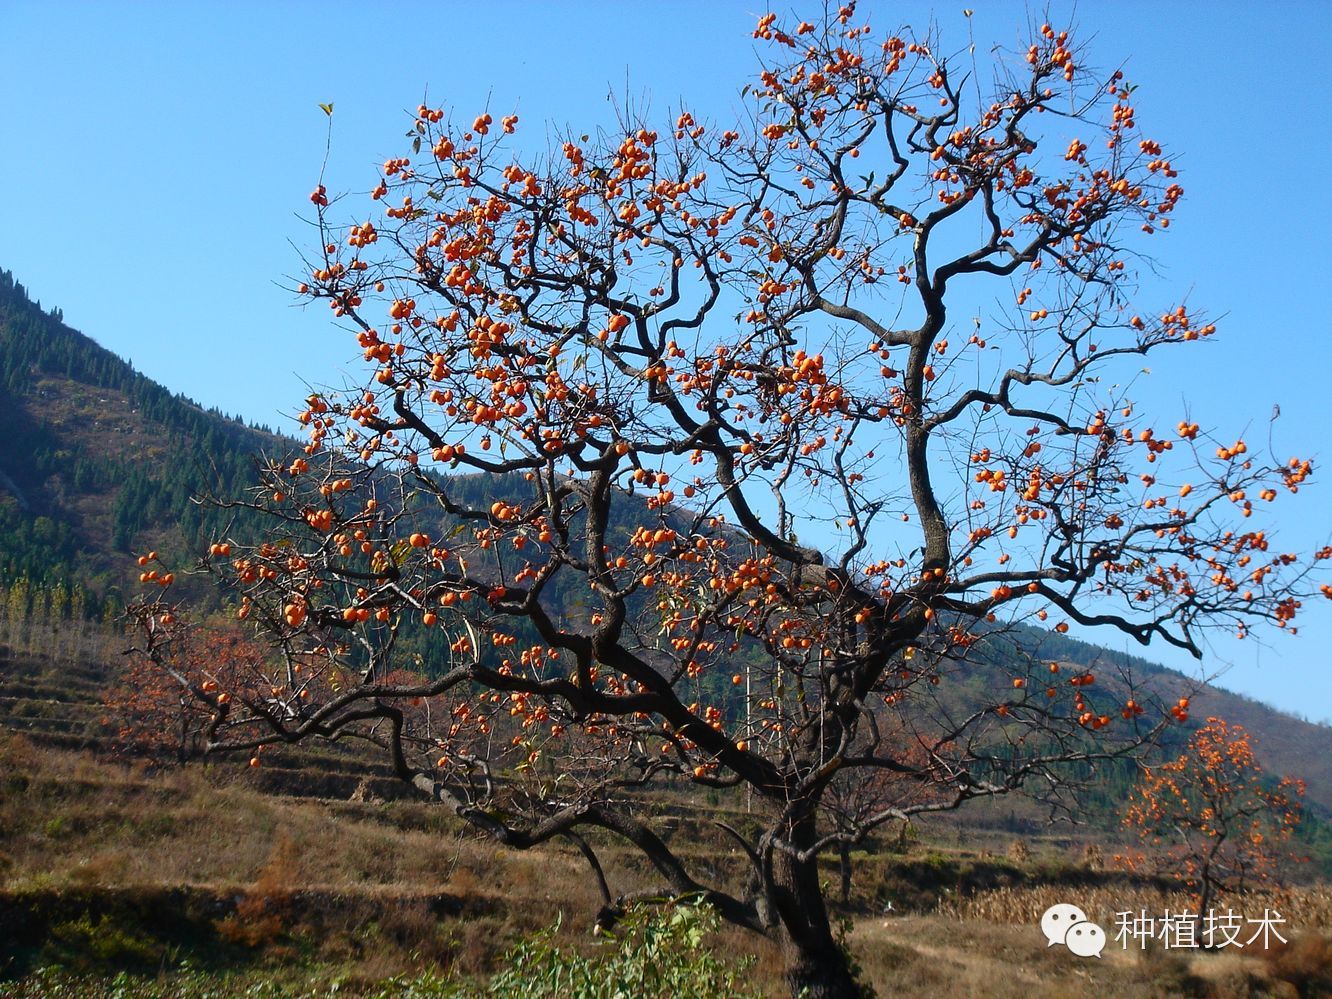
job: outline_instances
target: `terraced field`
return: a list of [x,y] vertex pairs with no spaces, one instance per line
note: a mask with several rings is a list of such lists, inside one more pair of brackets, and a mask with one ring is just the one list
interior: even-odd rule
[[[27,653],[0,658],[0,996],[109,995],[114,974],[146,975],[138,989],[166,981],[171,995],[319,994],[396,993],[405,977],[441,975],[449,982],[483,982],[514,942],[560,919],[557,943],[580,951],[597,946],[588,931],[599,898],[578,850],[557,845],[519,855],[477,838],[443,810],[416,800],[369,749],[322,745],[283,748],[254,770],[242,760],[218,760],[165,768],[121,756],[102,700],[115,668],[86,658],[72,662]],[[1008,806],[922,828],[901,853],[893,835],[854,854],[853,894],[844,907],[852,950],[882,994],[933,995],[941,983],[970,983],[974,994],[1019,997],[1064,996],[1093,987],[1106,998],[1146,995],[1284,995],[1280,966],[1269,960],[1116,952],[1093,968],[1045,948],[1029,909],[1062,894],[1156,907],[1183,904],[1171,886],[1087,866],[1081,834],[1041,832],[1007,856],[1022,815]],[[652,803],[668,840],[698,868],[736,884],[745,874],[745,862],[714,822],[747,823],[744,800],[657,796]],[[758,962],[748,975],[758,988],[780,995],[777,955],[767,941],[726,929],[712,943],[723,955],[754,954]],[[1316,889],[1282,899],[1304,939],[1324,942],[1332,898]],[[616,892],[647,887],[653,878],[636,854],[599,841],[598,850]],[[1297,963],[1323,967],[1300,950]],[[1029,970],[1009,975],[1015,961]]]

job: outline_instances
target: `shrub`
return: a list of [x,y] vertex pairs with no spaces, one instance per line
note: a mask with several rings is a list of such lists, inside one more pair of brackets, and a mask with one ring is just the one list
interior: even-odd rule
[[1322,934],[1311,932],[1292,939],[1288,944],[1264,953],[1269,972],[1273,978],[1293,985],[1301,997],[1311,997],[1332,994],[1332,941]]
[[161,945],[136,929],[120,925],[110,916],[104,915],[95,920],[86,912],[80,919],[62,922],[52,926],[46,948],[47,956],[58,957],[64,964],[76,966],[94,964],[139,967],[151,966],[160,960],[162,952]]
[[639,909],[631,911],[612,932],[605,934],[594,954],[586,956],[558,948],[552,941],[559,924],[518,945],[505,956],[502,971],[491,981],[488,994],[516,999],[614,999],[621,996],[738,997],[758,995],[746,989],[744,973],[753,961],[724,961],[705,947],[705,938],[720,925],[715,912],[702,903],[681,902],[662,910]]
[[260,949],[273,943],[287,931],[290,918],[290,905],[294,879],[293,872],[300,858],[295,845],[286,832],[280,832],[271,853],[254,884],[238,900],[235,911],[216,924],[219,935],[227,942]]

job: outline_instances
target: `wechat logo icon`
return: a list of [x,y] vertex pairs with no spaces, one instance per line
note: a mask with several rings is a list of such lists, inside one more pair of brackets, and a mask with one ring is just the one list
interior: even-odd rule
[[1078,907],[1070,904],[1061,903],[1049,907],[1042,916],[1040,923],[1042,931],[1048,941],[1047,946],[1058,944],[1064,945],[1073,953],[1081,957],[1095,957],[1100,958],[1106,944],[1105,932],[1100,926],[1089,921],[1085,913]]

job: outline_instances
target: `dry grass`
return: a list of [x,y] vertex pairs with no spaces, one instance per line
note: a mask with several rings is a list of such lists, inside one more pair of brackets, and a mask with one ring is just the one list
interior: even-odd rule
[[362,805],[268,796],[237,785],[219,785],[203,767],[167,771],[148,777],[138,768],[95,761],[81,754],[34,748],[19,736],[0,741],[0,772],[5,774],[0,801],[0,828],[5,832],[0,889],[166,884],[221,887],[247,886],[261,875],[279,838],[290,842],[289,878],[309,888],[344,889],[377,886],[501,895],[537,888],[549,879],[552,867],[573,872],[581,862],[573,851],[553,851],[496,866],[494,845],[469,838],[459,824],[446,821],[442,810],[407,802]]
[[[1210,999],[1257,996],[1332,996],[1332,890],[1323,885],[1225,898],[1217,903],[1245,916],[1257,916],[1270,907],[1288,920],[1282,930],[1290,942],[1265,951],[1254,947],[1211,952],[1198,948],[1167,950],[1158,942],[1125,948],[1113,939],[1116,912],[1191,911],[1196,902],[1184,893],[1126,881],[1120,884],[1076,887],[1049,885],[999,888],[941,902],[935,915],[860,922],[851,938],[880,995],[927,996],[947,989],[959,994],[1018,999],[1040,999],[1094,991],[1098,998],[1195,996]],[[1040,916],[1051,904],[1073,902],[1108,931],[1108,945],[1100,961],[1079,958],[1062,947],[1048,947],[1039,930]]]
[[[122,931],[127,942],[118,955],[143,952],[140,964],[150,964],[178,945],[227,963],[323,964],[353,985],[433,965],[467,975],[486,974],[514,941],[562,917],[572,940],[583,936],[599,903],[580,854],[554,846],[532,854],[515,854],[466,833],[439,808],[407,802],[367,804],[275,797],[224,780],[200,766],[147,775],[141,768],[96,761],[85,755],[36,747],[20,736],[0,737],[0,935],[16,921],[30,930],[26,951],[18,940],[0,941],[0,969],[5,951],[28,967],[52,960],[84,962],[92,938]],[[630,889],[641,886],[632,868],[610,853],[605,859],[609,871]],[[53,929],[68,926],[64,948],[54,946]],[[159,940],[164,927],[179,939]]]
[[[472,837],[438,808],[402,800],[376,804],[276,797],[220,777],[236,770],[195,768],[157,773],[34,746],[21,737],[0,738],[0,924],[6,907],[45,926],[49,940],[27,959],[74,961],[99,946],[115,966],[164,960],[170,955],[158,933],[173,920],[185,926],[180,940],[216,968],[261,967],[304,985],[338,978],[347,992],[417,969],[438,967],[463,976],[485,976],[514,940],[563,916],[562,944],[583,948],[598,900],[580,855],[557,846],[522,855]],[[1245,899],[1235,909],[1277,907],[1298,932],[1290,946],[1267,955],[1123,950],[1113,942],[1100,961],[1078,958],[1063,948],[1047,948],[1037,926],[1041,912],[1056,901],[1073,901],[1108,930],[1118,910],[1187,908],[1186,897],[1126,880],[1069,885],[1017,883],[1046,869],[1047,860],[966,857],[933,849],[899,858],[865,856],[858,861],[858,890],[900,897],[904,880],[917,879],[917,912],[858,920],[848,940],[879,996],[964,996],[1040,999],[1095,993],[1098,999],[1150,996],[1288,996],[1331,994],[1332,953],[1325,934],[1332,921],[1332,893],[1325,886]],[[780,959],[773,946],[744,931],[727,928],[716,943],[723,954],[758,954],[753,983],[781,996]],[[625,891],[652,883],[652,874],[634,854],[607,846],[600,851],[614,884]],[[738,876],[741,867],[728,849],[688,829],[677,844],[724,876]]]
[[1047,947],[1037,926],[1001,924],[939,916],[915,916],[898,919],[861,921],[849,940],[878,995],[915,999],[948,995],[1002,999],[1065,999],[1093,994],[1098,999],[1246,999],[1259,996],[1284,997],[1332,995],[1332,956],[1326,935],[1308,931],[1292,941],[1293,946],[1264,957],[1233,952],[1167,951],[1155,946],[1139,952],[1108,947],[1100,960],[1079,958],[1061,947]]

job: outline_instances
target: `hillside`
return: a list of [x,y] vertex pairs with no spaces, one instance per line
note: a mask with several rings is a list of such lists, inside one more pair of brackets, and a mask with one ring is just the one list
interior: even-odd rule
[[233,492],[251,480],[254,453],[287,445],[274,435],[206,410],[135,371],[131,365],[63,323],[59,310],[44,311],[7,272],[0,272],[0,403],[6,415],[7,432],[0,437],[0,578],[76,584],[96,601],[113,600],[135,570],[130,551],[150,546],[181,555],[192,549],[222,521],[219,513],[190,502],[202,491]]
[[1325,816],[1332,815],[1332,726],[1315,724],[1214,684],[1201,684],[1185,674],[1143,658],[1118,652],[1051,632],[1022,627],[1017,642],[1034,657],[1090,668],[1112,686],[1122,688],[1121,674],[1130,673],[1135,684],[1169,703],[1182,696],[1190,696],[1191,727],[1213,715],[1246,728],[1253,736],[1260,763],[1270,774],[1296,776],[1308,782],[1307,801]]
[[[204,409],[152,381],[88,337],[64,325],[59,309],[43,310],[7,272],[0,272],[0,399],[9,421],[9,432],[0,437],[0,586],[33,606],[41,599],[44,614],[67,618],[95,610],[112,611],[137,569],[129,552],[153,547],[184,561],[222,532],[224,512],[191,502],[200,492],[237,496],[251,483],[256,452],[288,450],[294,442]],[[1268,771],[1305,778],[1311,803],[1332,813],[1332,728],[1311,724],[1216,687],[1193,692],[1187,677],[1148,662],[1047,632],[1021,628],[1018,644],[1033,656],[1097,670],[1111,685],[1121,667],[1131,667],[1138,679],[1165,699],[1192,693],[1194,719],[1217,715],[1246,726],[1252,733]],[[954,696],[965,697],[968,689],[1007,682],[995,674],[1006,654],[1001,640],[978,663],[970,664]],[[487,494],[494,482],[459,482],[460,490]],[[433,645],[428,641],[419,646],[428,667]],[[183,594],[211,601],[210,590]]]

